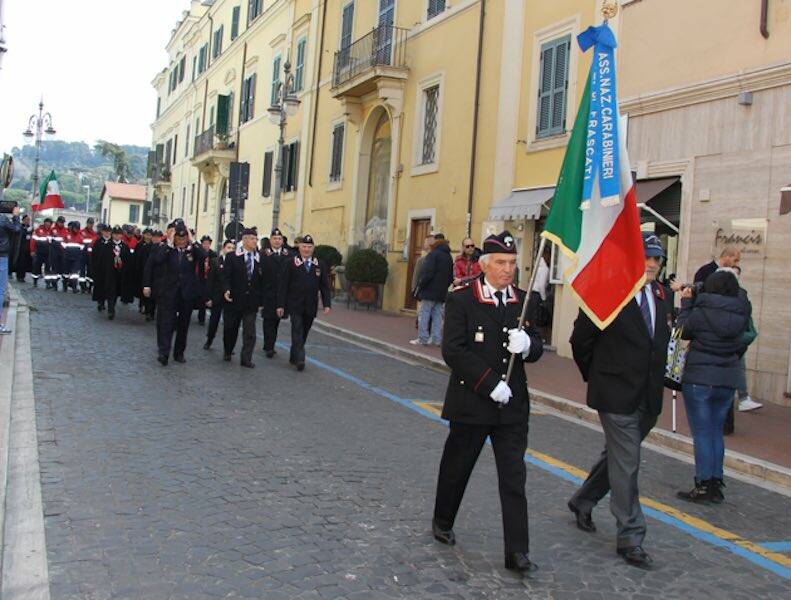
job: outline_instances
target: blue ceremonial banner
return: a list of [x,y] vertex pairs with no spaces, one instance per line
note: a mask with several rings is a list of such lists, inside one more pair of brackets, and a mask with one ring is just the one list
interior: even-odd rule
[[613,32],[606,22],[599,26],[590,27],[578,36],[578,43],[583,53],[593,46],[594,54],[590,74],[590,108],[588,120],[584,184],[581,207],[585,208],[589,207],[593,192],[594,182],[598,179],[602,207],[619,204],[621,197],[620,172],[619,165],[618,113],[616,84],[615,50],[617,43]]

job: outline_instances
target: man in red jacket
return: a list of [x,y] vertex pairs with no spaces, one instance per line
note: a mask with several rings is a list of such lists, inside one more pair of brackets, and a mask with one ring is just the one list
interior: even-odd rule
[[467,285],[476,279],[481,274],[481,268],[478,262],[480,252],[476,249],[474,241],[470,238],[465,238],[463,242],[462,254],[457,257],[454,263],[454,277],[453,286]]
[[82,262],[79,274],[79,281],[82,292],[85,293],[90,290],[93,284],[93,280],[90,276],[89,270],[90,258],[94,244],[99,236],[94,227],[95,220],[90,216],[86,221],[86,226],[80,232],[82,240],[83,248]]

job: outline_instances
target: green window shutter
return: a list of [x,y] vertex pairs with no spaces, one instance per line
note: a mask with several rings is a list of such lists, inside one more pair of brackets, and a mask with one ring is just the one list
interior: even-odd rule
[[173,163],[175,165],[177,161],[177,149],[178,137],[177,133],[174,137],[172,153]]
[[242,86],[240,102],[240,112],[239,121],[240,125],[246,122],[247,108],[247,94],[248,80],[244,79],[242,83]]
[[238,37],[239,33],[240,6],[235,6],[232,10],[231,40],[233,41]]
[[247,119],[250,120],[254,118],[255,92],[257,78],[257,74],[253,74],[249,79],[248,90],[248,112]]
[[281,57],[278,55],[273,62],[273,67],[271,89],[271,104],[274,105],[276,104],[278,100],[277,96],[281,63]]
[[538,110],[536,126],[536,132],[538,138],[550,135],[551,115],[552,85],[552,72],[554,61],[554,46],[551,42],[541,46],[540,65],[540,75],[538,95]]
[[536,126],[536,137],[540,138],[563,134],[565,130],[570,45],[571,41],[570,35],[546,43],[541,46],[540,71],[540,77],[538,95],[538,110]]
[[295,73],[295,91],[302,91],[304,87],[304,68],[306,49],[307,40],[303,38],[299,40],[297,47],[297,53]]
[[283,148],[283,159],[281,175],[281,191],[288,191],[288,181],[289,165],[291,154],[291,145],[285,145]]
[[216,132],[219,135],[227,135],[229,128],[229,118],[230,96],[226,95],[219,95],[217,103]]
[[273,156],[273,152],[269,151],[264,154],[263,177],[263,185],[262,194],[265,198],[271,196],[272,180]]
[[555,56],[553,81],[551,130],[553,134],[561,134],[565,132],[569,62],[570,41],[570,37],[566,36],[560,40],[555,49]]

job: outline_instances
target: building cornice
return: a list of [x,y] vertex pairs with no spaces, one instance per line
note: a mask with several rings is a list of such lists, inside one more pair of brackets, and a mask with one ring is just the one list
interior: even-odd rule
[[783,62],[715,78],[688,85],[675,87],[623,99],[620,103],[621,111],[633,117],[671,110],[736,96],[745,91],[759,91],[791,84],[791,62]]

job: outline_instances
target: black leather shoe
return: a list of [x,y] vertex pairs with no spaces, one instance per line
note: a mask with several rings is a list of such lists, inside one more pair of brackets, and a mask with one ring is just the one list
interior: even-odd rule
[[242,367],[250,368],[254,368],[255,366],[255,364],[251,362],[247,361],[249,362],[242,362],[240,363]]
[[108,319],[110,320],[114,320],[115,317],[115,313],[114,312],[110,312],[109,314],[108,312]]
[[274,351],[266,351],[265,356],[269,359],[273,358],[275,353]]
[[456,542],[455,534],[452,529],[445,530],[439,527],[435,520],[432,520],[432,532],[434,539],[442,543],[451,546],[455,546]]
[[168,365],[168,357],[163,355],[159,355],[157,359],[163,367]]
[[617,553],[629,564],[641,568],[647,569],[652,566],[653,562],[649,555],[643,550],[641,546],[633,546],[635,547],[618,548]]
[[187,363],[183,354],[177,354],[179,355],[174,355],[174,361],[180,363]]
[[591,533],[596,532],[596,527],[592,520],[592,516],[589,512],[587,513],[580,510],[570,502],[567,505],[570,511],[575,515],[577,527],[582,531]]
[[300,372],[304,371],[305,367],[305,363],[297,363],[296,366],[298,372]]
[[538,566],[530,561],[528,554],[524,553],[512,553],[505,557],[505,568],[512,571],[518,572],[524,575],[527,575],[538,570]]
[[232,356],[233,355],[226,353],[223,355],[223,360],[230,363]]
[[205,350],[210,350],[212,342],[209,340],[207,340],[204,345],[203,348]]

